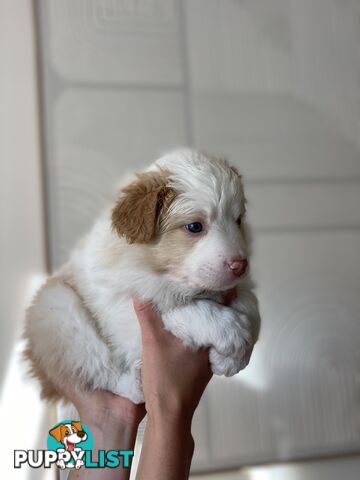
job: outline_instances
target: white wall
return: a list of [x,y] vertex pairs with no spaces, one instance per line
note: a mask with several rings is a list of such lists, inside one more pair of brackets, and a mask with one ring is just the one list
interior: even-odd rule
[[44,411],[38,399],[38,392],[24,382],[19,371],[17,360],[17,343],[26,306],[34,289],[45,273],[46,266],[41,186],[38,109],[35,48],[32,2],[28,0],[1,0],[0,5],[0,207],[0,365],[0,422],[7,435],[1,437],[1,467],[4,478],[29,478],[29,471],[13,470],[13,449],[33,448],[39,440],[41,422],[44,422]]
[[44,274],[45,268],[45,253],[41,190],[39,134],[35,52],[33,20],[30,0],[1,0],[0,5],[0,73],[0,157],[1,165],[0,186],[1,204],[0,217],[1,227],[0,245],[1,259],[0,282],[2,286],[0,293],[1,324],[2,334],[0,338],[0,369],[3,376],[7,359],[19,329],[19,320],[22,316],[25,301],[32,279],[36,276]]

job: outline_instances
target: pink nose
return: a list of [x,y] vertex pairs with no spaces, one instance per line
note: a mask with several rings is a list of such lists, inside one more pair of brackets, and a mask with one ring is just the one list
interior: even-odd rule
[[229,267],[232,271],[234,275],[239,277],[244,274],[248,266],[248,262],[247,259],[243,259],[237,258],[239,259],[234,259],[229,263]]

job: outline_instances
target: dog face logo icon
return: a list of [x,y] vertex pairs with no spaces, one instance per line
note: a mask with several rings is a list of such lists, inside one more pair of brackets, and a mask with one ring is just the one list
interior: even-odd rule
[[68,420],[70,421],[64,421],[58,424],[49,431],[48,442],[48,448],[56,451],[58,455],[58,460],[55,464],[62,469],[68,468],[71,469],[73,468],[78,469],[84,465],[84,460],[85,450],[92,450],[93,443],[90,432],[85,425],[83,425],[78,421]]
[[61,424],[49,431],[49,434],[53,436],[56,440],[64,445],[66,450],[73,451],[78,444],[83,441],[87,440],[87,435],[83,429],[80,422],[72,422],[67,424]]

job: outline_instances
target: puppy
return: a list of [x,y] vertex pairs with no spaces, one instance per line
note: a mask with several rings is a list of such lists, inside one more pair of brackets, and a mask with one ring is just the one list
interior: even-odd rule
[[259,332],[260,320],[257,301],[249,275],[247,229],[245,225],[245,201],[241,175],[226,162],[191,150],[180,150],[164,156],[122,188],[117,200],[97,221],[88,235],[81,241],[68,262],[57,271],[39,291],[27,313],[25,332],[27,346],[25,354],[31,365],[32,373],[40,380],[43,398],[57,401],[68,384],[80,389],[106,389],[140,403],[144,401],[140,378],[141,341],[139,325],[132,306],[132,297],[151,301],[159,310],[166,328],[191,348],[209,347],[209,359],[213,372],[218,375],[233,376],[247,365]]

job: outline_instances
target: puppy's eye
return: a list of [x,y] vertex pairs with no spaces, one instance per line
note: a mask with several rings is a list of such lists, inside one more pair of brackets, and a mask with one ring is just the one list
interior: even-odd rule
[[186,224],[185,227],[189,232],[194,233],[200,233],[203,229],[203,227],[201,223],[199,222],[193,222],[195,223]]
[[69,430],[66,430],[65,433],[65,435],[69,435],[70,431],[69,433]]

